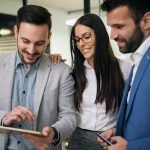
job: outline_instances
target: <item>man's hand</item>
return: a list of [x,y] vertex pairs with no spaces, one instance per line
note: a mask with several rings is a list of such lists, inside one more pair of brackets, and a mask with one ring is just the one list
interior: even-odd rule
[[6,114],[3,119],[3,125],[8,126],[19,122],[23,120],[28,120],[26,121],[33,122],[35,120],[35,116],[32,111],[31,111],[27,108],[22,106],[18,106],[14,108],[13,107],[12,111]]
[[116,143],[112,146],[109,146],[105,143],[103,143],[103,145],[104,149],[109,150],[127,150],[127,146],[128,142],[123,138],[119,136],[115,136],[110,139]]
[[35,145],[36,148],[40,150],[44,150],[48,148],[49,146],[50,145],[54,142],[55,132],[54,128],[46,127],[44,127],[42,131],[42,135],[44,136],[37,136],[29,134],[24,134],[23,136],[29,140],[30,140],[33,145]]
[[113,146],[110,146],[109,145],[108,150],[127,150],[127,146],[128,142],[123,138],[119,136],[115,136],[110,139],[116,142],[115,143]]

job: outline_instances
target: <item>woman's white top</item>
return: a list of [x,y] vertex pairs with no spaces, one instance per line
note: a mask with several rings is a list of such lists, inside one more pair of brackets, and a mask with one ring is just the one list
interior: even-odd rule
[[[79,114],[79,118],[78,127],[83,128],[81,129],[86,129],[94,131],[104,131],[110,128],[115,127],[116,123],[116,114],[108,113],[106,115],[106,107],[105,102],[101,104],[95,104],[96,94],[97,88],[97,84],[95,72],[93,68],[88,63],[86,59],[84,63],[87,81],[87,85],[83,93],[83,100],[81,103],[81,109]],[[127,68],[125,61],[119,60],[120,64],[120,66],[125,75],[124,78],[126,79],[128,75],[129,65]]]

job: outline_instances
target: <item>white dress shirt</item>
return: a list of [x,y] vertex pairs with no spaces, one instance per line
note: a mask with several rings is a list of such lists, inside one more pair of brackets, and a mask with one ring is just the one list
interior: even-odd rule
[[[130,86],[132,87],[132,86],[135,76],[136,73],[139,65],[141,61],[141,60],[146,52],[150,46],[150,37],[148,37],[141,45],[133,54],[132,53],[130,58],[132,65],[136,65],[134,67],[133,74]],[[127,102],[128,104],[129,100],[131,89],[130,90],[128,94]]]

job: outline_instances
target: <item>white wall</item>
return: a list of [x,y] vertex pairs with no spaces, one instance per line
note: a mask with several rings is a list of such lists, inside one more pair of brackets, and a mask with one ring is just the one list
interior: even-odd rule
[[18,8],[22,6],[22,0],[0,0],[1,4],[0,5],[0,13],[4,13],[14,15],[16,15]]
[[51,53],[59,53],[61,54],[63,58],[67,59],[67,63],[70,64],[71,64],[71,60],[70,47],[70,33],[69,28],[65,23],[67,17],[67,13],[64,12],[59,10],[50,9],[50,11],[52,14],[52,22],[53,20],[52,26],[52,30],[51,47]]

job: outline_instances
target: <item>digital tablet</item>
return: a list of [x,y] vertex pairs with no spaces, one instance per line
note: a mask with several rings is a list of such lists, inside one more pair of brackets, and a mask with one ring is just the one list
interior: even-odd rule
[[0,132],[14,132],[18,133],[23,134],[23,133],[30,134],[38,136],[42,136],[42,133],[37,131],[29,130],[16,128],[10,127],[0,126]]

